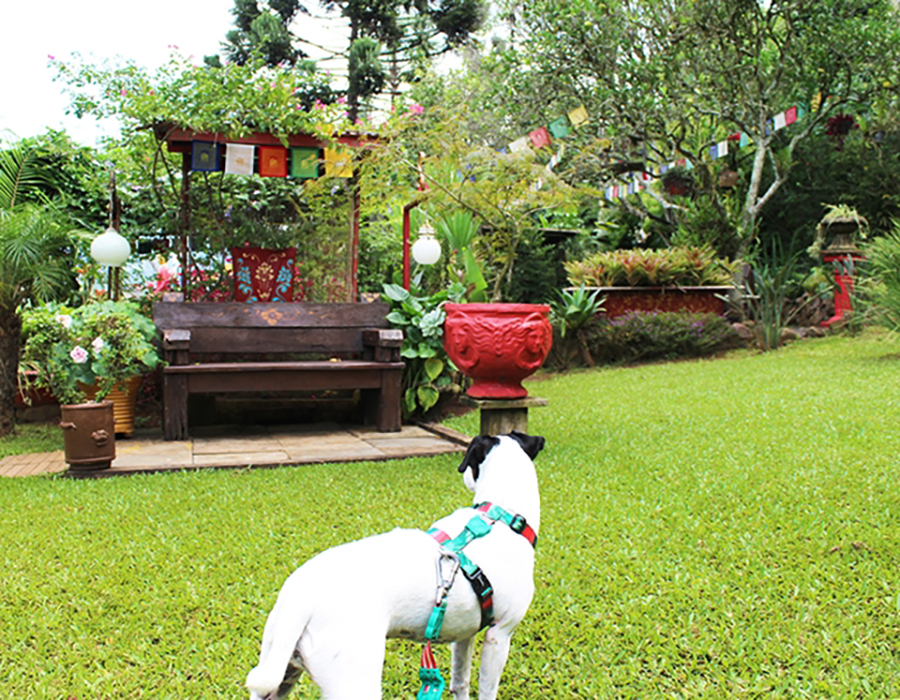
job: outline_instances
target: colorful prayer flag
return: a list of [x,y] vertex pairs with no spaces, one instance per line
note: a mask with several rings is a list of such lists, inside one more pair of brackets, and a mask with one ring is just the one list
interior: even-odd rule
[[739,143],[739,147],[742,148],[749,145],[750,141],[749,136],[745,133],[741,131]]
[[219,166],[220,152],[218,143],[212,142],[194,141],[192,144],[192,150],[191,169],[195,171],[217,172],[220,168]]
[[554,138],[563,138],[569,135],[570,132],[567,118],[564,116],[556,119],[548,125],[548,130]]
[[715,160],[719,157],[718,152],[718,144],[713,144],[713,145],[709,147],[709,151],[711,159]]
[[260,146],[259,151],[259,174],[263,177],[287,177],[287,151],[284,147],[278,146]]
[[230,143],[226,144],[225,163],[225,173],[245,175],[253,175],[254,155],[255,146],[251,145]]
[[579,128],[590,120],[586,108],[582,105],[568,113],[568,117],[570,121],[575,128]]
[[290,173],[292,178],[309,179],[318,177],[319,155],[318,149],[314,148],[299,147],[291,148],[291,168]]
[[773,119],[773,127],[775,131],[782,129],[786,126],[786,119],[784,113],[780,113],[775,115]]
[[798,107],[794,106],[785,111],[785,124],[789,125],[797,121],[798,117]]
[[509,144],[509,152],[514,153],[521,152],[527,150],[529,147],[529,139],[526,137],[522,137],[514,141]]
[[345,178],[353,177],[352,154],[348,151],[337,149],[324,148],[326,176]]
[[551,142],[550,135],[546,127],[541,127],[528,133],[532,143],[536,149],[540,149],[546,146],[549,146]]

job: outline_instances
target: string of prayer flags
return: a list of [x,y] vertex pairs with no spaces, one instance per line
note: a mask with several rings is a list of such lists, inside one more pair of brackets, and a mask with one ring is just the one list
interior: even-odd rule
[[536,149],[540,149],[546,146],[549,146],[551,142],[549,130],[545,127],[541,127],[529,133],[529,137],[533,145]]
[[324,148],[326,176],[345,178],[351,178],[353,175],[352,154],[348,151],[341,149]]
[[286,148],[279,146],[260,146],[259,151],[259,174],[263,177],[287,177],[287,152]]
[[254,155],[255,148],[253,145],[226,143],[225,160],[225,174],[253,175]]
[[212,172],[216,172],[220,170],[219,164],[220,158],[220,144],[213,142],[193,141],[191,155],[191,169],[195,171]]
[[577,129],[589,122],[589,117],[586,109],[582,104],[580,106],[568,113],[569,122]]
[[318,177],[319,156],[318,149],[314,148],[299,147],[291,148],[291,177],[302,179],[312,179]]

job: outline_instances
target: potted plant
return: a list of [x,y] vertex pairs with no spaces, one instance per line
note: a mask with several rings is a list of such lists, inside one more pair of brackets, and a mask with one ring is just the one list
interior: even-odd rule
[[457,279],[450,291],[450,298],[457,298],[461,303],[445,303],[444,346],[448,356],[464,375],[473,380],[467,392],[470,397],[480,399],[518,399],[526,397],[528,393],[521,382],[536,371],[546,358],[552,344],[552,330],[549,320],[550,306],[539,304],[484,303],[484,290],[486,286],[482,272],[472,249],[477,227],[474,217],[468,212],[458,212],[442,219],[437,230],[455,255],[455,266],[453,273]]
[[570,261],[565,264],[570,283],[575,287],[583,285],[589,290],[598,289],[606,297],[605,312],[610,319],[634,311],[682,311],[723,313],[725,309],[721,294],[733,288],[732,281],[739,262],[719,259],[711,249],[694,247],[675,247],[661,250],[638,249],[608,251],[594,254],[580,261]]
[[675,166],[667,170],[662,177],[662,184],[666,193],[673,196],[688,196],[693,194],[694,186],[694,178],[690,171],[684,166]]
[[51,391],[61,405],[61,426],[65,432],[66,460],[73,469],[99,469],[108,467],[115,457],[115,434],[117,429],[112,402],[104,400],[118,387],[122,387],[131,379],[155,368],[160,359],[153,344],[156,331],[154,324],[138,312],[136,305],[125,301],[113,302],[109,301],[87,305],[73,309],[53,303],[23,312],[23,333],[26,338],[22,350],[23,371],[34,370],[34,382],[37,387]]

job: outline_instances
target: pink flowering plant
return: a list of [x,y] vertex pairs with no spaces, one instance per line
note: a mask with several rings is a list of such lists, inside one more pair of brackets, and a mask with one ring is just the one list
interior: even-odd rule
[[105,301],[74,308],[53,304],[23,311],[23,344],[20,365],[22,371],[31,370],[35,372],[34,384],[53,393],[61,404],[83,403],[86,399],[85,389],[92,386],[97,388],[94,401],[102,401],[113,388],[131,377],[151,371],[160,362],[154,343],[156,329],[152,321],[141,314],[134,303]]

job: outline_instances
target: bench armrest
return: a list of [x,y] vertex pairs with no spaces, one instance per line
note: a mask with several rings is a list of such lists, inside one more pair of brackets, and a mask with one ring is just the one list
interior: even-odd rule
[[362,340],[364,348],[364,357],[368,360],[380,362],[400,362],[400,351],[403,341],[403,332],[398,329],[363,329],[362,334]]
[[191,336],[191,331],[184,329],[169,329],[163,331],[163,348],[166,361],[171,365],[177,365],[188,364],[188,356],[190,348]]
[[402,346],[403,338],[403,334],[402,330],[396,329],[364,329],[362,332],[363,344],[367,346],[382,347],[394,347],[398,348]]

